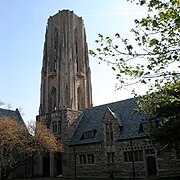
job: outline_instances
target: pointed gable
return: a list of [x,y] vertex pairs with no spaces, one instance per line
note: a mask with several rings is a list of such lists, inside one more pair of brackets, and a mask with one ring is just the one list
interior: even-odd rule
[[102,120],[104,123],[109,122],[115,120],[116,120],[116,119],[115,115],[109,107],[108,106],[105,112]]
[[123,123],[122,123],[121,119],[118,114],[112,111],[111,108],[108,107],[109,112],[111,113],[114,118],[114,120],[116,120],[119,126],[119,127],[123,127]]

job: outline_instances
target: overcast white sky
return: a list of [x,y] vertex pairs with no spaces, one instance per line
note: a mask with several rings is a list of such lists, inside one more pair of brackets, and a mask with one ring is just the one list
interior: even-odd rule
[[[118,32],[124,36],[130,38],[132,38],[129,31],[134,25],[134,19],[142,17],[145,13],[145,8],[129,3],[125,0],[73,0],[1,0],[0,3],[0,79],[0,100],[6,104],[1,108],[7,108],[10,103],[12,107],[11,109],[22,107],[24,114],[23,118],[25,121],[34,120],[36,115],[38,115],[40,88],[40,77],[45,31],[48,17],[55,14],[60,10],[66,9],[73,10],[75,14],[76,14],[84,19],[89,49],[94,49],[96,44],[94,42],[97,38],[98,33],[113,37],[116,32]],[[102,63],[99,65],[97,60],[90,57],[90,62],[92,79],[93,97],[93,104],[98,105],[129,98],[132,97],[130,90],[122,90],[115,93],[115,77],[110,67]],[[140,93],[145,92],[142,88]]]

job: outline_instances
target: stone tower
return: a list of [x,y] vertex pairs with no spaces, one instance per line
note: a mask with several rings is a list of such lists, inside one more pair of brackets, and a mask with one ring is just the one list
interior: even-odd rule
[[39,115],[49,113],[53,111],[62,109],[67,108],[77,111],[79,109],[90,107],[92,106],[91,74],[89,64],[87,43],[86,42],[86,37],[83,19],[74,14],[72,11],[67,10],[63,10],[48,19],[48,23],[46,31],[44,47],[43,60],[41,76],[41,91],[40,102]]
[[87,43],[86,42],[86,37],[83,19],[74,14],[72,11],[67,10],[63,10],[48,19],[48,24],[46,30],[45,38],[41,76],[41,89],[39,114],[36,118],[37,121],[43,121],[54,133],[61,141],[64,147],[64,152],[61,154],[55,154],[51,152],[48,155],[40,157],[38,167],[35,168],[35,174],[38,176],[56,176],[64,173],[68,170],[67,163],[61,163],[67,161],[68,157],[68,144],[74,129],[79,120],[81,113],[80,109],[92,107],[92,99],[91,74],[89,64]]

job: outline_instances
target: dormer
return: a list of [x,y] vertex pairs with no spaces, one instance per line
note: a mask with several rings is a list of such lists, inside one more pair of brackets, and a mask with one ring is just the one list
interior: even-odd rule
[[118,137],[120,132],[123,127],[122,121],[121,120],[118,115],[117,113],[116,115],[116,113],[112,111],[110,107],[107,107],[107,109],[104,115],[102,120],[103,126],[104,141],[110,143],[111,143],[116,140],[117,140]]
[[95,129],[91,130],[85,131],[82,133],[81,139],[79,140],[93,139],[95,137],[97,130]]

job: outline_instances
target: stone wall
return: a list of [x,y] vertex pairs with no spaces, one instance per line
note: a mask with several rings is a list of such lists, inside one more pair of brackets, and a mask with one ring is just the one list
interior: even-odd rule
[[[69,177],[74,178],[75,176],[78,178],[89,178],[93,177],[102,178],[107,178],[111,177],[118,178],[133,178],[133,172],[136,178],[148,178],[149,176],[147,160],[149,156],[155,157],[156,161],[156,168],[157,172],[156,176],[165,177],[180,176],[180,160],[176,158],[172,152],[162,152],[160,156],[152,145],[148,144],[144,139],[132,139],[134,140],[118,141],[117,143],[116,150],[115,159],[114,163],[107,163],[107,157],[105,153],[105,148],[102,141],[101,143],[82,145],[67,147],[68,151],[68,155],[66,155],[68,162],[67,166],[63,170],[63,176],[69,178]],[[133,162],[124,162],[124,151],[132,151],[133,148],[133,151],[142,150],[143,154],[143,161],[138,162],[134,161],[134,173],[133,170]],[[94,154],[94,164],[80,164],[80,154]]]

